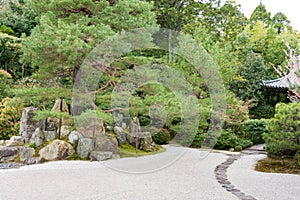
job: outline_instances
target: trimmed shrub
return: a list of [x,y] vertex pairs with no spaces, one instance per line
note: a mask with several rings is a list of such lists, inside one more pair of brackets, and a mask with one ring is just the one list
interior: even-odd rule
[[286,104],[280,103],[276,105],[276,113],[273,119],[267,120],[267,127],[268,131],[262,135],[266,143],[266,148],[268,155],[273,156],[295,156],[296,152],[300,150],[300,102],[296,103],[292,103]]
[[171,135],[169,131],[166,129],[162,129],[154,135],[152,137],[153,141],[157,144],[168,144],[171,139]]
[[219,138],[218,139],[217,143],[215,144],[214,148],[219,149],[223,149],[228,150],[229,148],[233,148],[239,145],[239,141],[240,139],[232,132],[227,130],[223,130]]
[[248,120],[243,123],[244,138],[252,141],[254,145],[255,144],[259,144],[264,143],[264,141],[262,137],[263,133],[266,132],[266,123],[262,120],[254,119],[252,120]]
[[242,151],[243,147],[242,149],[242,146],[238,145],[234,148],[236,152],[237,151]]

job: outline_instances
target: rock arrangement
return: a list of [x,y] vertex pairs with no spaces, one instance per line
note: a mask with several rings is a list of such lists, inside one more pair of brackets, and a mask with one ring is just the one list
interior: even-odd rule
[[243,200],[256,200],[255,198],[242,192],[233,185],[231,183],[228,179],[226,173],[229,166],[234,163],[234,161],[238,159],[241,156],[239,155],[234,155],[230,154],[228,159],[224,162],[219,165],[215,168],[215,176],[217,180],[221,185],[222,187],[236,196],[240,199]]
[[[0,169],[3,169],[25,165],[40,163],[44,161],[61,160],[67,159],[76,153],[80,159],[89,159],[93,161],[101,161],[113,158],[119,158],[118,146],[128,143],[137,148],[146,151],[155,151],[156,149],[155,145],[149,132],[141,132],[139,122],[136,117],[132,122],[126,123],[121,120],[113,127],[104,127],[102,123],[98,123],[90,127],[88,125],[81,129],[73,130],[71,126],[68,126],[68,120],[61,123],[60,132],[58,129],[58,121],[49,118],[45,120],[34,121],[34,112],[38,108],[28,107],[23,110],[20,126],[20,136],[13,136],[8,140],[4,141],[0,141]],[[51,111],[55,111],[60,106],[56,105],[61,103],[58,99]],[[68,112],[68,108],[65,104],[63,112]],[[59,131],[61,140],[57,139]],[[106,130],[112,133],[107,135]]]

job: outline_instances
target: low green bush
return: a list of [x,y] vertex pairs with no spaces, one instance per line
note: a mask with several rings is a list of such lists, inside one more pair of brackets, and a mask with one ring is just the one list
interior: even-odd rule
[[253,142],[251,140],[247,139],[239,139],[239,143],[238,141],[239,145],[239,146],[243,147],[241,148],[243,149],[247,148],[253,145]]
[[238,145],[234,148],[236,152],[237,151],[242,151],[243,147],[242,149],[242,146]]
[[233,148],[239,145],[239,140],[240,140],[234,133],[229,130],[223,130],[219,138],[218,139],[217,143],[215,144],[214,148],[219,149],[228,150],[229,148]]
[[153,141],[157,144],[167,144],[169,143],[171,139],[171,135],[169,131],[166,129],[161,129],[161,130],[157,132],[157,133],[152,136]]
[[254,145],[264,143],[264,141],[262,137],[263,133],[266,132],[266,125],[265,121],[256,119],[252,119],[250,120],[246,120],[243,124],[244,138],[252,141]]

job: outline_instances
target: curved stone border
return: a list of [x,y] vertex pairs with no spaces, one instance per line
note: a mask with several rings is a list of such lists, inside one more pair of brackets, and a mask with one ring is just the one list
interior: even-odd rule
[[231,183],[228,179],[227,176],[227,170],[230,165],[234,163],[234,161],[238,159],[241,155],[226,154],[230,157],[227,160],[216,167],[214,173],[215,171],[215,176],[217,180],[222,187],[236,196],[240,199],[243,200],[256,200],[255,198],[242,192],[233,185]]

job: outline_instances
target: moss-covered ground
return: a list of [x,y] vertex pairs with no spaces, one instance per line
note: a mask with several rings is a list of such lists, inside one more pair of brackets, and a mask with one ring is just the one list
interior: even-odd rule
[[278,158],[267,158],[260,160],[256,165],[256,170],[261,172],[278,173],[298,174],[300,175],[300,167],[295,164],[296,163],[292,161],[294,160],[290,158],[285,158],[283,163],[282,160]]

